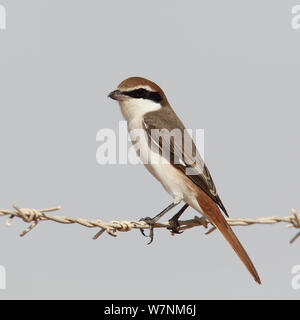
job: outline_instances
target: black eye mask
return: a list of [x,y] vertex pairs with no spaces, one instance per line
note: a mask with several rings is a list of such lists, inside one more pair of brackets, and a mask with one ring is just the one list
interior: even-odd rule
[[139,89],[138,89],[130,91],[125,91],[121,93],[123,94],[132,97],[132,98],[145,99],[153,101],[157,103],[161,102],[163,98],[162,97],[160,93],[156,92],[149,91],[145,89],[141,88]]

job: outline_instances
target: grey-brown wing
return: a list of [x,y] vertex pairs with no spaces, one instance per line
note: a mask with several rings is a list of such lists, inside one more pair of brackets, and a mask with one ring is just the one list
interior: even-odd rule
[[174,127],[169,129],[171,123],[160,119],[158,125],[149,116],[144,117],[143,124],[149,138],[149,142],[158,147],[161,154],[166,160],[171,162],[176,167],[181,170],[214,201],[215,201],[225,214],[227,216],[228,216],[227,212],[220,198],[217,193],[214,183],[208,169],[196,148],[196,147],[191,137],[185,129],[183,135],[181,130],[185,127],[178,128]]

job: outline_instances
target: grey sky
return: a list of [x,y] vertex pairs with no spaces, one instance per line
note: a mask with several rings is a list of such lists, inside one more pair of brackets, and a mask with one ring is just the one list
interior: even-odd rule
[[[115,219],[135,219],[156,214],[173,200],[142,166],[126,165],[100,166],[95,159],[97,147],[96,134],[101,128],[117,129],[121,115],[118,105],[106,97],[124,78],[135,75],[151,79],[163,88],[172,106],[189,129],[205,128],[205,159],[221,197],[231,217],[289,216],[291,206],[300,211],[300,147],[299,110],[300,30],[291,29],[291,8],[300,1],[237,1],[147,1],[40,0],[14,1],[0,0],[7,10],[7,29],[0,31],[0,178],[1,207],[8,208],[15,202],[22,207],[42,208],[63,205],[62,215],[110,220]],[[203,230],[195,228],[172,238],[167,230],[158,230],[153,245],[146,247],[146,240],[136,231],[121,234],[115,239],[106,235],[95,241],[90,240],[96,231],[77,226],[42,223],[23,239],[17,236],[26,226],[20,221],[14,221],[11,228],[5,227],[5,218],[0,218],[0,264],[7,269],[7,290],[0,290],[0,299],[17,298],[150,298],[206,299],[211,298],[300,298],[300,290],[292,290],[292,266],[300,264],[299,241],[291,246],[288,242],[295,232],[281,225],[234,228],[255,264],[263,282],[262,287],[256,284],[220,234],[215,232],[205,237]],[[184,217],[192,217],[196,212],[189,209]]]

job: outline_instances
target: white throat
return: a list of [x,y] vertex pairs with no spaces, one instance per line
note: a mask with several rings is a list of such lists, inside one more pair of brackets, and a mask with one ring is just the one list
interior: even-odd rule
[[162,108],[161,104],[156,102],[144,99],[125,99],[127,100],[120,101],[121,112],[122,112],[124,118],[129,122],[133,120],[137,120],[137,118],[142,118],[145,114],[149,112],[156,111]]

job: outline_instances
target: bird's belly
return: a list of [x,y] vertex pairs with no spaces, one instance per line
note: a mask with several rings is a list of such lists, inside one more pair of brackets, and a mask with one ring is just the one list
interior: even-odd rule
[[[147,133],[143,130],[140,130],[138,142],[132,141],[135,148],[142,162],[147,169],[162,185],[167,192],[174,198],[174,202],[179,202],[183,200],[196,210],[202,213],[202,211],[196,199],[198,187],[179,169],[178,169],[171,164],[159,154],[157,148],[150,148]],[[130,121],[128,128],[130,134],[134,129],[142,129],[141,120]]]
[[174,199],[178,201],[183,200],[189,195],[194,191],[189,189],[182,176],[178,169],[174,168],[171,164],[164,164],[166,163],[158,164],[154,163],[154,164],[149,163],[144,165],[149,171],[156,179],[160,181],[164,188]]
[[174,198],[174,202],[179,202],[182,200],[188,204],[200,213],[203,213],[201,208],[197,200],[198,188],[189,178],[184,175],[185,174],[170,164],[166,164],[145,164],[145,166],[152,175],[159,181],[160,181],[165,190]]

